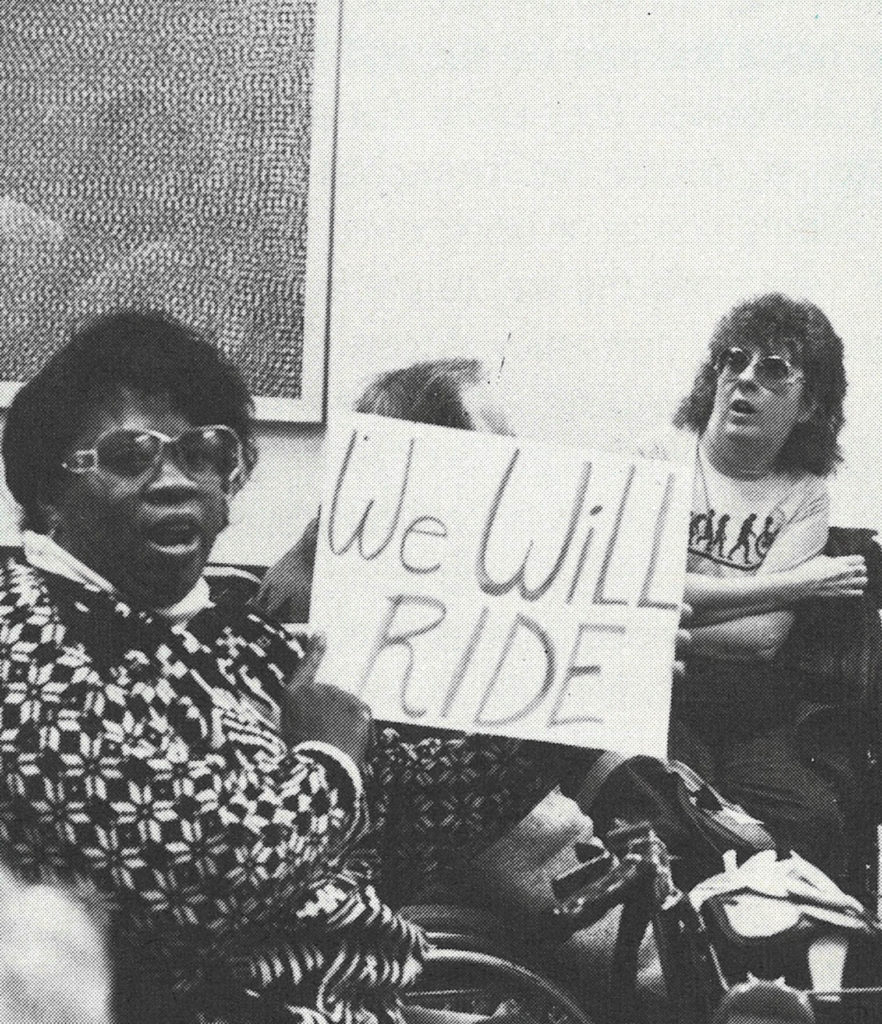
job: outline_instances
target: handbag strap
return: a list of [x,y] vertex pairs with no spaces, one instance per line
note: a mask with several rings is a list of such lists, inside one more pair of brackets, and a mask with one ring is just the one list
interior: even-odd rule
[[612,774],[631,758],[616,751],[603,751],[585,775],[580,786],[572,797],[583,812],[589,814],[592,806],[604,785]]

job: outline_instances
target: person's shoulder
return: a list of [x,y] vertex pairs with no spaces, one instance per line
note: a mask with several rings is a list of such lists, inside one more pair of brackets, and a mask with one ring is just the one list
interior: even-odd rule
[[822,515],[829,518],[831,501],[829,485],[827,478],[812,474],[806,474],[803,483],[803,499],[801,503],[801,507],[806,515]]
[[253,646],[260,648],[260,661],[270,667],[270,674],[276,678],[275,683],[264,677],[264,682],[274,699],[280,698],[275,687],[289,678],[302,662],[309,648],[313,631],[308,625],[282,623],[259,607],[250,604],[242,611],[249,624],[243,633]]
[[800,504],[814,504],[820,501],[829,502],[829,485],[826,477],[807,472],[803,472],[795,475],[781,475],[779,478],[784,486],[788,486],[799,499]]
[[802,487],[805,498],[805,503],[813,505],[823,505],[829,508],[830,502],[830,491],[828,479],[824,477],[813,474],[807,474],[802,482]]
[[308,640],[309,626],[283,623],[253,602],[241,602],[228,596],[214,602],[203,618],[215,621],[221,629],[237,634],[245,641],[263,650],[267,655],[293,667],[303,658]]
[[775,485],[773,492],[788,521],[794,522],[817,517],[825,518],[829,516],[830,504],[830,494],[827,478],[808,472],[794,474],[776,474],[774,478]]
[[35,662],[56,657],[67,642],[68,632],[56,595],[51,589],[46,574],[20,558],[13,556],[0,560],[0,658],[27,659]]

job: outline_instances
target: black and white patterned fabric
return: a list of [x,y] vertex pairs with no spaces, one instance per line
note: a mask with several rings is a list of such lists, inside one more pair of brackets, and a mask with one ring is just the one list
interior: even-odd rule
[[371,823],[364,840],[354,848],[347,862],[352,868],[361,856],[361,873],[376,881],[384,897],[395,905],[423,902],[438,889],[458,895],[469,876],[469,860],[482,852],[525,816],[579,761],[580,752],[547,744],[527,743],[485,735],[466,735],[449,732],[433,735],[403,727],[381,728],[365,779]]
[[372,889],[338,866],[341,857],[366,824],[363,802],[343,764],[329,750],[287,746],[271,724],[278,688],[302,656],[296,640],[256,612],[216,607],[176,626],[103,592],[10,561],[0,572],[0,853],[26,878],[78,875],[92,880],[117,921],[117,942],[142,975],[149,975],[197,1008],[202,992],[214,992],[214,1005],[226,1018],[247,1017],[252,1002],[260,1019],[366,1024],[399,1019],[398,992],[419,970],[423,940],[418,931],[389,911]]

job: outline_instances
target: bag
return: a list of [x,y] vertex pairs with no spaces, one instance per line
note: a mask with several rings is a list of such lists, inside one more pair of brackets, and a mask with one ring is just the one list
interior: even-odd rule
[[504,916],[536,920],[549,919],[557,903],[552,883],[559,877],[577,868],[580,863],[576,853],[576,843],[588,842],[595,834],[591,820],[582,813],[576,803],[558,790],[553,790],[535,806],[527,816],[508,830],[504,835],[465,866],[462,887],[470,898]]
[[873,1019],[879,1019],[880,977],[882,973],[882,925],[858,900],[842,891],[827,875],[794,853],[782,861],[771,851],[763,851],[739,867],[728,863],[724,872],[702,882],[690,894],[691,904],[700,912],[712,938],[719,962],[726,976],[733,980],[750,974],[768,979],[782,977],[796,987],[836,993],[844,987],[859,988],[867,995],[874,994],[876,1003]]
[[773,851],[763,851],[739,867],[728,865],[724,871],[698,885],[690,894],[693,905],[713,917],[728,940],[744,946],[757,945],[787,937],[800,937],[833,929],[855,930],[868,934],[880,934],[880,925],[856,898],[845,893],[824,873],[794,853],[785,859],[778,859]]
[[574,797],[582,810],[593,815],[598,834],[606,834],[619,822],[630,824],[648,820],[672,855],[681,861],[677,871],[680,884],[692,884],[719,868],[722,854],[733,849],[740,860],[763,850],[775,849],[775,839],[762,823],[738,805],[728,801],[688,766],[676,761],[667,763],[652,757],[627,757],[613,752],[604,752]]

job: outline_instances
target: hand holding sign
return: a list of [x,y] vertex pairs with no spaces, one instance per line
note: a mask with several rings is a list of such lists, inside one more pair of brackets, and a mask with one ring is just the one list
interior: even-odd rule
[[308,618],[318,530],[319,519],[317,515],[311,519],[299,540],[265,575],[255,599],[257,606],[270,613],[280,620],[286,622],[305,623]]
[[316,674],[326,650],[325,639],[317,635],[309,638],[305,657],[283,690],[281,729],[282,737],[292,746],[302,742],[317,741],[331,744],[350,756],[359,768],[363,767],[372,732],[372,715],[367,705],[349,692],[330,685],[316,682]]

